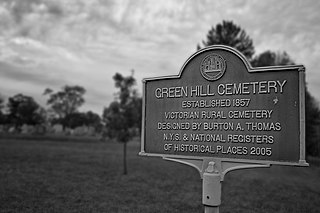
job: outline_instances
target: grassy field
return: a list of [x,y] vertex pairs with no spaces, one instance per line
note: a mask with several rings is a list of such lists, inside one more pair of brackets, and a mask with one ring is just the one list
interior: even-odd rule
[[[122,212],[204,212],[201,199],[202,182],[197,171],[190,167],[158,158],[138,157],[139,146],[138,142],[129,143],[128,150],[128,163],[129,175],[122,176],[122,144],[107,142],[79,142],[71,141],[63,142],[44,140],[45,141],[6,139],[0,139],[0,212]],[[320,212],[320,168],[313,166],[306,168],[279,166],[273,166],[266,169],[255,169],[234,171],[226,175],[222,190],[222,204],[220,208],[220,213],[253,212],[257,213],[274,212],[287,213]]]

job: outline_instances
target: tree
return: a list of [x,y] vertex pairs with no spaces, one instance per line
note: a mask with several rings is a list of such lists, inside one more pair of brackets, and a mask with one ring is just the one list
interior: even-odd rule
[[0,124],[5,124],[6,122],[6,117],[3,112],[2,110],[4,107],[4,98],[2,98],[1,94],[0,97]]
[[74,113],[67,114],[64,119],[63,125],[72,129],[76,128],[77,127],[86,125],[86,118],[85,113],[77,112],[72,112]]
[[133,123],[133,125],[138,131],[139,136],[141,134],[142,110],[142,98],[138,96],[137,92],[135,91],[133,91],[132,101],[130,102],[129,107],[131,110],[132,108],[132,116],[129,118],[131,119],[130,123]]
[[91,126],[94,127],[96,132],[101,132],[102,127],[101,120],[100,116],[97,114],[91,111],[89,111],[85,113],[86,120],[86,124],[87,126]]
[[128,141],[134,136],[136,131],[138,120],[141,120],[141,117],[137,116],[138,104],[139,103],[136,91],[133,88],[136,82],[133,76],[129,76],[125,77],[118,73],[117,72],[113,78],[115,82],[115,87],[120,90],[117,95],[116,100],[111,103],[108,108],[105,108],[103,114],[103,120],[105,124],[106,130],[105,134],[110,138],[115,139],[119,142],[123,143],[123,174],[127,174],[127,164],[126,160],[127,146]]
[[320,111],[318,105],[315,100],[313,96],[306,90],[305,102],[306,116],[306,151],[307,155],[315,156],[319,156],[320,155],[320,151],[319,140],[317,132],[319,128],[320,122]]
[[91,126],[98,130],[100,129],[101,121],[100,117],[98,114],[91,112],[93,111],[89,111],[85,113],[81,112],[75,112],[67,115],[64,120],[66,121],[64,124],[65,126],[73,129],[80,126]]
[[276,53],[268,50],[255,57],[254,58],[251,62],[251,65],[254,67],[272,66],[287,65],[294,65],[294,63],[287,53],[285,52],[278,52]]
[[[206,40],[207,41],[202,41],[204,47],[212,45],[224,45],[232,47],[240,51],[241,52],[250,60],[254,53],[255,52],[252,39],[247,35],[247,34],[240,26],[236,25],[231,21],[226,21],[224,20],[220,25],[220,23],[210,29],[207,35]],[[198,43],[197,47],[198,51],[201,47]]]
[[44,122],[44,118],[42,115],[42,111],[40,106],[36,103],[32,97],[26,96],[22,94],[18,94],[14,96],[9,98],[7,106],[9,111],[8,118],[9,122],[16,127],[20,127],[24,124],[34,125],[43,123]]
[[68,119],[72,113],[73,113],[77,112],[78,108],[82,106],[83,105],[85,101],[83,97],[86,91],[83,87],[79,86],[64,86],[61,91],[55,92],[52,90],[48,88],[44,91],[44,95],[49,95],[49,98],[46,105],[50,105],[51,109],[55,112],[57,117],[56,120],[63,125],[64,129],[66,127],[66,123],[68,123]]
[[0,93],[0,111],[1,113],[4,106],[4,99],[1,95]]

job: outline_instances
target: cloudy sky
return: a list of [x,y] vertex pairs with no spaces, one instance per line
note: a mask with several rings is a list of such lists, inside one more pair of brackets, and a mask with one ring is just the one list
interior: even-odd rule
[[187,58],[196,51],[196,45],[204,39],[209,29],[224,20],[231,20],[242,27],[253,40],[257,55],[265,50],[280,51],[286,51],[295,62],[306,66],[308,87],[314,97],[320,101],[320,72],[318,63],[320,58],[320,1],[314,0],[267,0],[263,1],[253,0],[204,0],[198,1],[188,0],[52,0],[0,0],[0,95],[7,97],[20,93],[34,97],[38,103],[44,106],[47,98],[42,95],[45,88],[50,88],[56,91],[65,85],[80,85],[86,88],[87,92],[85,96],[86,102],[81,110],[93,110],[101,115],[103,107],[108,105],[114,98],[115,90],[112,76],[117,72],[127,75],[131,75],[131,69],[135,70],[134,75],[138,82],[137,87],[141,92],[141,79],[149,77],[178,74],[181,67]]

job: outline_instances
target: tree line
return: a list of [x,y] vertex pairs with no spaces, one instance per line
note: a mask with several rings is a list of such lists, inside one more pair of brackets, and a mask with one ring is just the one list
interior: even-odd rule
[[38,104],[32,97],[20,93],[8,98],[6,105],[4,99],[5,98],[0,98],[0,124],[10,127],[14,127],[15,131],[20,132],[23,125],[31,125],[35,126],[40,125],[48,125],[61,124],[64,129],[67,127],[72,129],[82,125],[91,126],[99,129],[101,125],[101,119],[99,115],[91,111],[85,112],[79,112],[78,109],[85,101],[83,97],[85,90],[82,86],[65,86],[59,91],[55,92],[50,89],[46,89],[43,94],[49,96],[47,102],[48,108],[46,109]]
[[[0,97],[0,125],[6,126],[7,130],[13,127],[16,132],[20,132],[23,125],[30,125],[34,126],[41,125],[53,125],[58,124],[62,125],[64,131],[66,128],[73,129],[80,126],[89,126],[94,127],[95,131],[99,133],[103,133],[104,136],[108,136],[113,128],[108,128],[108,132],[102,128],[109,124],[110,110],[115,108],[108,107],[103,110],[102,117],[98,114],[91,111],[84,112],[80,112],[79,109],[85,102],[84,95],[86,93],[86,89],[80,85],[72,86],[66,85],[60,90],[56,92],[49,88],[45,89],[43,95],[48,96],[47,104],[48,108],[46,109],[36,102],[34,98],[20,93],[8,98],[7,102],[3,97]],[[141,106],[134,106],[141,103],[141,99],[135,90],[134,101],[130,102],[130,107],[134,109],[134,114],[133,112],[129,122],[131,126],[135,125],[137,129],[139,129],[138,125],[141,121],[139,116],[141,116],[140,110]],[[135,81],[132,75],[127,79],[131,79],[132,83],[132,86]],[[123,78],[121,74],[116,74],[117,78]],[[127,98],[132,95],[130,93],[124,97]],[[127,111],[127,112],[126,117],[130,116]],[[112,115],[117,112],[111,112]]]

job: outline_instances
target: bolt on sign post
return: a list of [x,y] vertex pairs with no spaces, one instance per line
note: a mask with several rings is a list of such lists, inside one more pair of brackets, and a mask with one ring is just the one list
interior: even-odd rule
[[221,183],[226,173],[232,170],[249,168],[268,167],[272,164],[299,166],[308,166],[305,156],[305,68],[301,65],[252,68],[247,60],[238,50],[222,45],[217,45],[202,49],[192,55],[183,65],[178,75],[143,79],[143,112],[141,149],[140,156],[158,156],[168,160],[179,162],[192,166],[198,170],[203,181],[203,195],[202,200],[205,207],[205,212],[219,212],[219,206],[221,202]]

